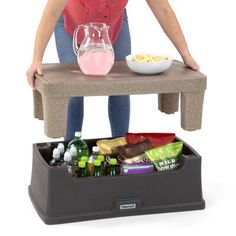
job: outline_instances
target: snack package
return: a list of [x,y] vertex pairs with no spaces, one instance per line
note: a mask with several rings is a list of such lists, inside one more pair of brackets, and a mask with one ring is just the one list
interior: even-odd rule
[[127,144],[125,137],[121,137],[119,138],[111,139],[107,140],[109,139],[98,140],[97,143],[96,143],[99,148],[100,152],[102,155],[113,154],[112,149],[118,146],[124,145]]
[[121,146],[116,147],[116,149],[121,160],[128,159],[126,158],[131,158],[137,156],[141,154],[144,154],[144,152],[152,148],[151,144],[146,138],[144,141],[133,144],[128,144]]
[[155,166],[158,172],[159,171],[164,171],[176,169],[179,165],[179,161],[183,146],[183,142],[175,142],[163,146],[146,151],[145,153],[149,159]]
[[173,142],[175,138],[175,133],[126,133],[126,137],[127,143],[135,143],[140,142],[146,139],[148,139],[150,142],[153,148],[168,144]]
[[130,164],[122,163],[120,166],[120,174],[123,175],[137,174],[150,173],[154,171],[154,167],[152,163],[148,162],[144,163],[142,163]]
[[124,163],[129,164],[136,163],[140,163],[147,162],[148,160],[147,156],[144,154],[139,155],[131,158],[129,158],[121,161]]

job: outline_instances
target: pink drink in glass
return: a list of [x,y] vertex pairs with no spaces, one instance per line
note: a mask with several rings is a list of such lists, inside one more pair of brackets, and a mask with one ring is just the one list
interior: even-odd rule
[[78,62],[81,70],[84,74],[91,75],[106,75],[111,69],[113,65],[114,61],[114,54],[112,50],[104,50],[106,51],[100,50],[86,50],[80,53],[80,57],[78,58]]

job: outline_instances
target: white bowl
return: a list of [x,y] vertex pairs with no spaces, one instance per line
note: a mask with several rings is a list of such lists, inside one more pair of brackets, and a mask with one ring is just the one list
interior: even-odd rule
[[[158,55],[151,53],[136,53],[138,54],[133,54],[126,56],[126,62],[128,67],[134,72],[142,74],[154,74],[161,73],[167,70],[171,65],[173,60],[172,59],[169,55]],[[147,55],[160,56],[164,56],[168,58],[168,60],[167,60],[152,62],[133,61],[132,59],[138,55]]]

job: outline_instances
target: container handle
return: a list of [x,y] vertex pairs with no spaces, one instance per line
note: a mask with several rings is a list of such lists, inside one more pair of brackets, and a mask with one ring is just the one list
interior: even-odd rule
[[86,27],[83,25],[78,25],[74,31],[73,36],[73,50],[76,55],[78,54],[79,49],[77,41],[78,37],[78,32],[81,28],[85,29]]
[[127,211],[140,209],[142,208],[142,204],[140,199],[138,198],[132,198],[130,199],[124,199],[116,201],[115,208],[116,211]]

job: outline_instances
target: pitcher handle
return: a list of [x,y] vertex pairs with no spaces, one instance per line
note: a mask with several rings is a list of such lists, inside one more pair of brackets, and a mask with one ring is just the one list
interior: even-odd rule
[[76,55],[78,54],[79,47],[78,46],[77,40],[78,36],[78,32],[82,26],[84,28],[86,27],[83,25],[78,25],[74,31],[73,36],[73,50]]

